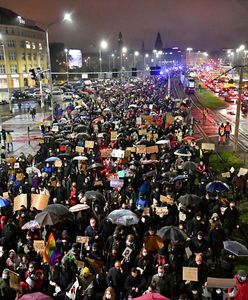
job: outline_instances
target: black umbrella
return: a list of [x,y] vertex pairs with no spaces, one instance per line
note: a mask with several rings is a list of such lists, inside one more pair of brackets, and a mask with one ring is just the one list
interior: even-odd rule
[[66,140],[65,140],[61,142],[60,145],[72,145],[70,141]]
[[228,240],[223,242],[224,246],[224,249],[232,253],[237,256],[248,256],[248,251],[247,247],[240,243],[236,241],[235,241]]
[[184,163],[182,167],[184,171],[185,170],[189,172],[190,171],[196,171],[197,167],[197,164],[195,162],[191,161],[188,161],[184,162]]
[[71,157],[71,155],[67,153],[62,153],[58,154],[58,157],[61,159],[70,159]]
[[54,142],[58,144],[60,144],[65,141],[67,141],[63,138],[59,138],[54,141]]
[[75,132],[86,132],[88,128],[86,125],[77,125],[74,129]]
[[186,194],[184,195],[183,195],[178,198],[178,202],[179,202],[184,205],[186,206],[190,205],[191,206],[196,206],[200,204],[201,200],[201,198],[196,195],[192,194]]
[[105,167],[101,164],[99,163],[95,163],[91,165],[90,165],[87,170],[100,169]]
[[52,212],[46,211],[42,211],[35,216],[35,220],[39,223],[41,227],[47,225],[53,225],[59,222],[60,222],[60,216],[59,216]]
[[88,141],[91,137],[88,133],[84,132],[81,132],[77,134],[76,137],[78,139],[83,139],[87,140],[88,138]]
[[174,182],[178,180],[182,180],[182,181],[190,179],[189,178],[189,176],[187,175],[179,175],[175,177],[171,180]]
[[175,226],[165,226],[163,227],[157,231],[157,235],[160,237],[165,241],[165,240],[180,241],[184,241],[187,239],[187,235],[177,227]]
[[52,204],[48,205],[45,209],[44,207],[43,212],[47,211],[48,212],[53,213],[58,216],[64,216],[70,214],[70,213],[69,209],[65,206],[61,204]]
[[98,191],[90,190],[92,191],[88,191],[85,193],[85,197],[90,201],[96,201],[103,204],[104,202],[105,204],[105,199],[103,195],[103,194]]

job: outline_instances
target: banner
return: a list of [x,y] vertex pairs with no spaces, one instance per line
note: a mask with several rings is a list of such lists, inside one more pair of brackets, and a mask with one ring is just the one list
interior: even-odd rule
[[111,156],[115,158],[124,158],[125,156],[125,151],[123,150],[118,149],[114,149],[112,152],[112,155]]
[[236,286],[236,283],[234,278],[228,279],[230,278],[218,278],[208,277],[207,280],[207,287],[210,288],[232,288]]
[[156,215],[168,215],[169,213],[168,207],[156,207]]
[[47,207],[49,199],[49,196],[48,195],[38,194],[31,194],[31,206],[36,208],[36,209],[41,211],[45,208]]
[[174,197],[173,199],[170,195],[164,196],[165,195],[160,195],[160,202],[170,204],[168,205],[173,205],[174,203]]
[[93,149],[94,147],[94,141],[85,141],[85,148],[89,148]]
[[108,148],[109,149],[104,149],[100,150],[101,154],[102,159],[103,158],[107,158],[111,157],[112,153],[112,149]]
[[183,267],[183,280],[188,281],[192,281],[197,282],[198,280],[198,268],[192,267]]
[[84,147],[78,146],[76,146],[75,151],[80,154],[84,152]]
[[136,153],[141,154],[146,154],[146,146],[144,145],[137,145],[136,148]]
[[150,146],[146,148],[146,152],[149,154],[154,153],[158,153],[159,151],[158,146]]
[[14,199],[13,211],[15,212],[21,209],[22,204],[23,205],[27,208],[27,194],[23,194],[16,196]]

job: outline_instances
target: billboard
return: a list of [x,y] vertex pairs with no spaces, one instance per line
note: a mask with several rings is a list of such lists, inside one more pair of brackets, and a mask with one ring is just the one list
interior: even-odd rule
[[81,68],[82,66],[82,54],[81,50],[77,49],[69,49],[68,56],[68,61],[69,67],[70,69]]

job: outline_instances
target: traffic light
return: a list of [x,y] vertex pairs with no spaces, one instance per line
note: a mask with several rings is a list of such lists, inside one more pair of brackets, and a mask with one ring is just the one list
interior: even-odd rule
[[29,72],[32,80],[36,80],[36,74],[34,69],[29,69]]

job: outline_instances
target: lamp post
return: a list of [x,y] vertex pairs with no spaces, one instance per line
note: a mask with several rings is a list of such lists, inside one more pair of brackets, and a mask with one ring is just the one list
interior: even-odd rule
[[[48,79],[51,96],[51,106],[52,122],[54,119],[54,109],[53,90],[52,74],[51,67],[51,61],[49,43],[49,28],[52,26],[57,24],[61,22],[60,20],[49,24],[46,28],[45,30],[46,40],[47,55],[48,69]],[[69,13],[65,13],[64,16],[63,21],[71,22],[71,16]]]
[[123,65],[123,55],[124,57],[127,52],[127,48],[125,47],[124,46],[121,50],[121,58],[120,56],[121,64],[120,62],[121,67],[121,71],[122,73]]
[[111,54],[112,58],[112,67],[114,70],[115,66],[115,54],[113,53]]
[[6,76],[7,82],[7,90],[9,102],[9,109],[11,113],[12,111],[12,104],[10,95],[10,91],[9,78],[7,66],[7,61],[5,47],[3,39],[2,34],[0,34],[0,42],[3,49],[3,55],[4,59],[5,71],[7,78]]
[[[193,52],[193,48],[189,47],[185,50],[188,51],[188,63],[189,61],[188,65],[190,65],[190,54],[192,50]],[[187,61],[186,62],[187,64]]]
[[106,49],[108,45],[106,41],[104,40],[102,40],[100,44],[99,53],[99,74],[100,72],[99,76],[101,76],[102,70],[102,50]]
[[66,59],[66,70],[67,80],[67,84],[69,84],[69,71],[68,56],[68,49],[66,48],[63,50],[65,51]]
[[136,65],[136,57],[140,56],[139,55],[139,52],[137,51],[134,52],[133,61],[134,59],[133,63],[134,69]]
[[146,69],[146,58],[150,57],[148,56],[150,55],[146,53],[144,56],[144,72]]

